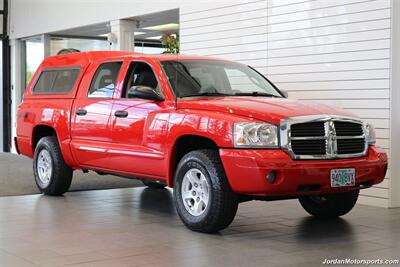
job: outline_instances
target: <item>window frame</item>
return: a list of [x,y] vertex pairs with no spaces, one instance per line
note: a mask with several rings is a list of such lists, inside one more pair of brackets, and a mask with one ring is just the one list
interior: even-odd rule
[[[73,67],[63,67],[57,68],[59,67],[49,68],[42,68],[40,72],[32,87],[31,91],[32,95],[67,95],[74,91],[75,88],[81,75],[82,68],[80,67],[75,66]],[[65,71],[67,70],[78,70],[79,72],[75,81],[71,89],[67,92],[48,92],[50,91],[44,92],[35,92],[35,88],[44,72],[59,71]],[[51,89],[52,88],[53,88],[55,81],[54,79]]]
[[[169,62],[178,62],[188,60],[204,60],[202,59],[164,59],[159,61],[159,64],[167,82],[171,92],[175,100],[176,101],[182,98],[183,97],[178,96],[176,91],[175,93],[175,91],[174,87],[171,83],[166,70],[165,69],[165,65],[162,63]],[[280,89],[265,76],[253,67],[245,64],[227,60],[223,60],[203,59],[206,60],[217,61],[226,62],[230,62],[240,64],[245,66],[249,68],[258,74],[267,82],[280,94],[282,98],[286,98]]]
[[[120,78],[122,67],[123,69],[124,61],[122,60],[114,60],[110,61],[105,61],[98,64],[96,70],[95,70],[93,75],[91,78],[89,86],[87,89],[86,96],[87,99],[106,99],[104,100],[114,99],[115,92],[117,88],[117,83],[119,80],[119,76]],[[113,93],[111,97],[103,97],[95,96],[91,97],[89,94],[91,87],[94,82],[94,80],[98,71],[101,66],[109,63],[120,63],[120,67],[116,76],[115,83],[115,85]]]
[[165,94],[164,94],[162,85],[158,76],[153,66],[148,62],[144,60],[131,60],[128,62],[128,68],[127,68],[120,93],[121,94],[115,98],[120,99],[131,100],[140,99],[138,98],[131,98],[123,97],[124,92],[126,95],[126,90],[128,90],[128,88],[124,88],[127,86],[128,79],[130,78],[131,71],[134,71],[130,69],[133,64],[138,63],[143,63],[148,65],[151,69],[157,81],[157,84],[159,88],[159,92],[161,95],[161,96],[165,98]]
[[171,83],[163,64],[161,63],[170,61],[172,60],[160,60],[158,63],[159,66],[162,71],[163,74],[168,85],[170,91],[173,97],[174,101],[177,101],[178,99],[179,98],[174,90],[174,88]]

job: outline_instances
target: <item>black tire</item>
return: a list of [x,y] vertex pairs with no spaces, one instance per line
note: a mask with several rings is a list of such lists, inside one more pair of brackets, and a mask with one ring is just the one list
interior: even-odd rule
[[[217,151],[205,149],[203,150],[197,150],[190,152],[183,157],[178,164],[174,182],[174,200],[178,214],[185,225],[191,230],[206,233],[211,233],[216,232],[225,228],[232,222],[236,214],[239,202],[238,197],[231,189],[226,177],[225,172]],[[201,171],[208,183],[208,204],[201,215],[195,216],[190,213],[185,207],[181,194],[182,184],[183,178],[187,172],[192,169]]]
[[357,201],[359,193],[359,190],[355,190],[350,192],[326,195],[322,196],[307,196],[299,197],[299,201],[303,208],[310,214],[316,217],[325,218],[335,218],[347,214],[355,205]]
[[[46,195],[50,195],[54,196],[61,195],[69,190],[70,185],[72,180],[73,170],[68,166],[66,164],[64,160],[56,137],[52,136],[47,136],[40,139],[35,149],[34,155],[33,168],[34,175],[36,184],[40,191]],[[44,184],[39,177],[38,169],[38,165],[39,155],[42,150],[46,150],[50,154],[52,169],[49,182]]]
[[161,189],[165,188],[166,185],[164,184],[159,183],[147,180],[142,180],[142,183],[146,186],[153,189]]

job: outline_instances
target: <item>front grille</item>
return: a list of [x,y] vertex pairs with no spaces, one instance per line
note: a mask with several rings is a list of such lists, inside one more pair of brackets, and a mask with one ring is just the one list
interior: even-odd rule
[[338,121],[334,121],[334,124],[337,137],[338,136],[362,136],[363,134],[363,129],[361,124],[349,122]]
[[367,147],[362,123],[357,120],[347,119],[343,119],[336,117],[324,117],[320,119],[315,119],[308,121],[302,118],[297,121],[296,118],[286,121],[281,124],[283,131],[287,136],[284,140],[288,143],[281,146],[287,150],[292,157],[296,159],[313,159],[318,158],[323,159],[336,158],[357,157],[365,155]]
[[338,139],[337,142],[337,154],[341,155],[344,154],[350,154],[361,153],[364,151],[365,147],[365,140],[364,138],[361,138],[357,139]]
[[291,136],[294,137],[304,137],[321,136],[325,136],[325,133],[324,122],[309,122],[311,123],[293,124],[291,128]]
[[320,140],[292,140],[291,144],[293,152],[297,155],[325,155],[326,153],[326,142],[325,138]]

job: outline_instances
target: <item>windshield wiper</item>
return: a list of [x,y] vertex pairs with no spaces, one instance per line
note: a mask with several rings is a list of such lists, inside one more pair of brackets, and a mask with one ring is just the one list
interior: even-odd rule
[[273,94],[266,93],[257,91],[252,91],[254,92],[240,92],[233,94],[236,96],[257,96],[274,97],[280,97]]
[[188,97],[205,96],[232,96],[232,94],[221,93],[215,92],[205,92],[201,93],[188,95],[179,96],[182,98]]

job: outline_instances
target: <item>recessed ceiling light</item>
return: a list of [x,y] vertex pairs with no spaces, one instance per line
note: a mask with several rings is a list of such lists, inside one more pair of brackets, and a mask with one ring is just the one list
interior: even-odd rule
[[179,24],[173,23],[170,23],[166,24],[159,25],[153,26],[145,27],[142,29],[151,30],[162,31],[166,31],[177,30],[179,28]]
[[159,36],[148,37],[145,39],[158,40],[159,40],[163,37],[161,35]]
[[[135,37],[137,35],[142,35],[147,33],[145,32],[134,32]],[[104,33],[106,34],[100,34],[97,36],[104,37],[108,37],[109,33]]]

